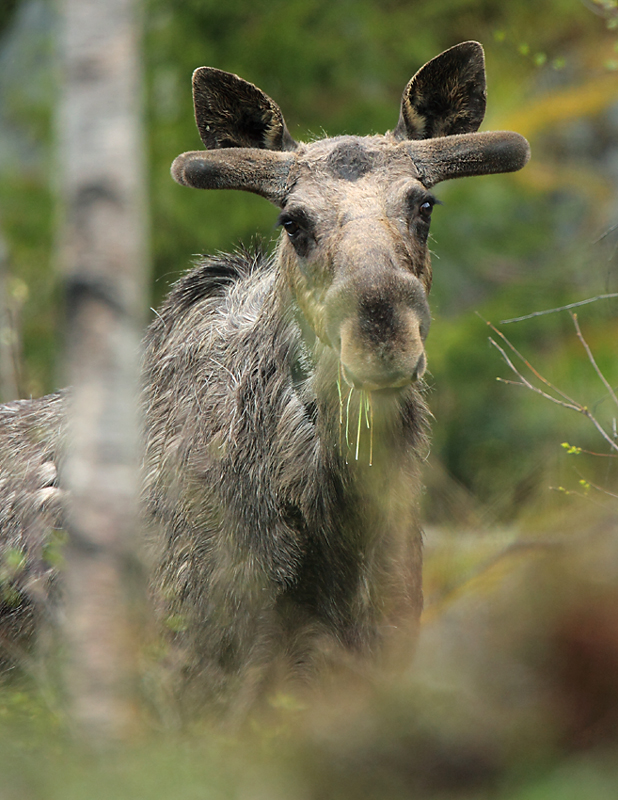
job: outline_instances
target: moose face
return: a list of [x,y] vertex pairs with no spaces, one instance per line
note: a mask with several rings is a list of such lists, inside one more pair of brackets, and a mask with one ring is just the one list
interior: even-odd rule
[[423,345],[429,329],[430,316],[426,296],[432,283],[427,244],[431,214],[435,198],[414,175],[409,156],[399,144],[382,137],[363,138],[345,137],[317,142],[298,153],[293,186],[286,198],[278,221],[286,232],[280,251],[295,301],[314,335],[336,352],[346,384],[370,391],[401,388],[422,377],[426,364]]
[[336,353],[342,377],[349,386],[369,391],[401,389],[423,376],[426,365],[424,346],[430,320],[427,298],[432,278],[427,244],[432,209],[436,201],[430,189],[440,181],[456,177],[513,171],[522,168],[530,155],[527,141],[513,132],[476,133],[485,112],[485,78],[483,49],[477,42],[467,42],[449,49],[422,67],[404,89],[398,124],[384,136],[361,137],[343,136],[300,145],[289,134],[279,107],[265,93],[235,75],[204,67],[195,71],[193,81],[196,122],[207,151],[183,153],[172,164],[172,175],[179,183],[197,188],[237,188],[261,194],[282,209],[278,220],[284,231],[279,251],[279,268],[288,285],[305,335],[317,338]]

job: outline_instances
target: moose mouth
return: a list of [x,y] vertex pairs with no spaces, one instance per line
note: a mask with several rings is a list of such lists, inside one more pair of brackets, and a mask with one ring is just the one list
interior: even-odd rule
[[406,388],[420,380],[423,376],[426,368],[426,358],[424,352],[420,357],[415,367],[411,372],[395,369],[374,370],[370,373],[362,375],[357,374],[341,361],[340,370],[345,383],[352,388],[369,392],[394,393]]

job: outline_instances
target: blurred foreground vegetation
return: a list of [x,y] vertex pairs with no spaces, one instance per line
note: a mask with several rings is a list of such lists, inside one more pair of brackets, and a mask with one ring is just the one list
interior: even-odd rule
[[587,521],[587,531],[582,535],[573,507],[562,537],[520,541],[489,561],[464,585],[428,609],[414,667],[395,681],[366,681],[354,674],[325,686],[306,703],[291,695],[273,696],[267,720],[257,716],[245,732],[211,730],[205,720],[184,731],[153,714],[136,714],[133,739],[93,752],[72,737],[59,694],[41,674],[7,676],[0,697],[0,797],[21,800],[117,799],[222,798],[285,800],[457,800],[614,800],[618,791],[618,551],[614,522],[600,515]]
[[[260,86],[279,103],[294,137],[382,132],[396,124],[400,93],[412,73],[426,60],[459,41],[476,38],[485,45],[489,85],[487,129],[509,128],[530,137],[534,160],[519,174],[453,182],[437,188],[444,205],[434,214],[433,328],[429,338],[430,404],[435,416],[433,453],[427,469],[426,627],[415,672],[400,684],[326,699],[314,714],[285,709],[276,729],[259,729],[250,742],[204,730],[176,734],[136,720],[135,744],[104,755],[77,752],[64,721],[61,700],[37,671],[7,678],[0,696],[0,798],[287,798],[494,798],[516,800],[618,797],[618,549],[616,545],[616,461],[590,421],[518,387],[495,381],[514,376],[489,342],[487,325],[618,291],[618,12],[611,0],[551,0],[505,3],[498,0],[330,0],[185,0],[145,0],[144,66],[147,85],[153,307],[196,253],[228,249],[257,236],[271,242],[276,211],[260,198],[240,193],[197,193],[172,183],[168,167],[178,152],[201,147],[192,116],[190,76],[203,63],[235,72]],[[40,395],[63,383],[55,368],[59,316],[54,269],[55,223],[54,109],[57,89],[53,4],[44,0],[12,0],[0,6],[0,232],[9,254],[5,286],[10,315],[1,336],[15,359],[19,395]],[[611,436],[617,412],[574,330],[567,311],[497,326],[544,377],[592,411]],[[608,383],[618,385],[618,300],[610,297],[576,309],[581,329]],[[601,454],[568,453],[562,442]]]

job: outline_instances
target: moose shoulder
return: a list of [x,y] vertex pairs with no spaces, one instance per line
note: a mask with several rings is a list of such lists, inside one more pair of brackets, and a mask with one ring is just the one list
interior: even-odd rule
[[240,189],[260,194],[279,207],[282,235],[273,256],[241,254],[208,258],[177,283],[146,334],[143,382],[144,457],[143,476],[144,518],[152,548],[152,596],[163,624],[167,620],[177,686],[193,707],[202,703],[242,712],[281,675],[306,676],[326,660],[354,659],[355,664],[387,666],[409,658],[422,606],[419,466],[427,452],[427,413],[423,398],[424,346],[430,320],[427,297],[432,281],[427,243],[436,182],[456,177],[513,171],[525,166],[529,153],[527,142],[514,132],[477,133],[485,108],[484,60],[481,45],[467,41],[426,63],[405,87],[397,126],[385,136],[328,138],[308,144],[294,142],[278,106],[258,88],[234,75],[207,67],[195,70],[193,84],[196,120],[206,151],[186,152],[174,161],[171,174],[180,184],[203,189]]

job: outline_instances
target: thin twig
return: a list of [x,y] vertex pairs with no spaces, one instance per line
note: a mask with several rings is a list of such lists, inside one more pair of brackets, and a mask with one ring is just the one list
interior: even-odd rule
[[618,229],[618,224],[614,224],[608,229],[597,239],[593,241],[593,244],[597,244],[599,243],[608,236],[612,233]]
[[584,454],[604,458],[609,458],[613,459],[618,458],[618,454],[608,453],[599,453],[581,448],[577,448],[577,454]]
[[[618,442],[613,440],[586,406],[581,405],[561,392],[529,365],[529,364],[508,341],[505,336],[501,336],[512,349],[513,349],[540,380],[563,397],[566,401],[556,398],[532,384],[525,378],[508,357],[505,351],[490,336],[489,341],[501,354],[506,363],[516,376],[520,379],[519,382],[509,381],[499,378],[499,381],[509,384],[522,386],[561,406],[575,411],[580,413],[591,421],[600,434],[609,444],[614,450],[618,451]],[[491,328],[495,330],[494,326],[489,323]]]
[[536,317],[566,310],[585,305],[600,300],[618,298],[618,293],[611,293],[600,295],[581,301],[550,309],[534,312],[530,314],[510,319],[500,321],[500,324],[508,324],[527,320]]
[[[583,413],[583,407],[574,401],[568,402],[556,398],[529,382],[515,366],[504,350],[495,340],[490,337],[489,341],[500,353],[502,357],[511,370],[520,380],[514,381],[498,378],[496,379],[505,384],[522,386],[563,407],[572,410]],[[556,389],[550,383],[544,380],[552,389]]]
[[585,350],[589,360],[603,384],[612,398],[617,407],[618,405],[618,399],[613,389],[599,368],[589,346],[584,338],[580,328],[577,316],[574,312],[570,311],[570,315],[572,319],[576,332],[577,336]]
[[611,497],[618,498],[618,495],[592,482],[586,477],[579,472],[579,470],[575,470],[578,475],[580,479],[579,483],[587,490],[592,488],[598,492],[606,495]]
[[588,480],[587,482],[589,486],[593,488],[597,491],[610,497],[618,499],[618,494],[608,491],[608,490],[593,483]]
[[[493,330],[496,335],[500,337],[511,350],[523,363],[532,373],[536,378],[561,397],[568,403],[574,406],[579,407],[578,403],[555,386],[537,371],[530,363],[515,347],[502,332],[497,329],[490,321],[482,320]],[[519,376],[523,378],[513,367],[511,367]],[[477,315],[482,319],[481,315]]]
[[[607,504],[594,499],[594,498],[590,493],[566,489],[566,488],[559,486],[558,487],[550,486],[549,490],[565,494],[568,496],[572,496],[581,498],[591,504],[600,508],[606,508]],[[610,493],[603,489],[589,484],[592,487],[598,490],[600,492],[612,496]]]

